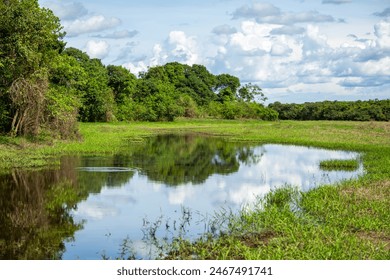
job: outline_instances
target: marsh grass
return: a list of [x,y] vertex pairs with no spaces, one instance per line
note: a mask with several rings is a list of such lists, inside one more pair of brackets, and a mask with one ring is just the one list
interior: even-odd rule
[[[244,211],[229,217],[229,228],[216,239],[212,234],[207,234],[195,242],[189,242],[185,240],[177,240],[176,248],[169,253],[168,259],[281,259],[350,259],[354,260],[363,259],[389,259],[390,255],[389,234],[389,219],[388,202],[380,201],[373,202],[371,197],[360,197],[358,204],[355,197],[350,195],[351,189],[348,182],[338,187],[326,186],[304,193],[298,192],[292,188],[287,187],[273,191],[260,200],[257,208],[252,211]],[[299,208],[290,206],[292,202],[299,204]],[[390,190],[387,186],[384,191],[388,196]]]

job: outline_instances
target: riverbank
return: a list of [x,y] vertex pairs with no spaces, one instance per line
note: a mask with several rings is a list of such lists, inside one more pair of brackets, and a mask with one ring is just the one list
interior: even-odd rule
[[164,133],[196,133],[225,138],[234,141],[248,141],[262,143],[275,143],[313,146],[331,149],[351,150],[361,152],[365,175],[360,179],[341,183],[337,186],[326,186],[304,193],[299,193],[290,188],[275,191],[259,201],[259,209],[252,212],[246,211],[235,217],[229,217],[231,225],[219,239],[207,236],[192,244],[180,239],[173,246],[169,258],[185,259],[189,258],[212,259],[390,259],[390,122],[336,122],[326,121],[304,122],[285,121],[277,122],[206,120],[179,120],[171,123],[80,123],[81,139],[76,141],[41,141],[0,137],[0,171],[5,173],[14,168],[38,168],[49,165],[55,167],[58,163],[59,156],[66,154],[115,154],[143,140],[146,136]]

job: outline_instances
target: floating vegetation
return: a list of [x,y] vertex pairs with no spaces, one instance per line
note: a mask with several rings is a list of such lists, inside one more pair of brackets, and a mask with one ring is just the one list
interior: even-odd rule
[[333,159],[331,160],[324,160],[320,162],[320,167],[322,170],[331,171],[353,171],[359,168],[359,162],[355,159],[342,160],[340,159]]

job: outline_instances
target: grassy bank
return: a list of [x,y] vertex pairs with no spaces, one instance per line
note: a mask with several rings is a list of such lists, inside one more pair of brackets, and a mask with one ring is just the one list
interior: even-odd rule
[[352,150],[361,152],[365,175],[358,180],[344,182],[336,186],[326,186],[304,193],[298,193],[291,188],[275,191],[259,201],[258,209],[229,218],[230,226],[221,238],[213,238],[206,236],[193,244],[179,239],[174,245],[170,258],[184,259],[197,257],[203,259],[390,259],[390,123],[380,122],[334,122],[326,121],[304,122],[285,121],[277,122],[202,120],[180,120],[170,123],[150,123],[80,124],[81,140],[68,142],[54,141],[50,144],[22,139],[12,139],[0,136],[0,169],[2,173],[14,167],[37,168],[48,165],[56,165],[61,154],[115,154],[140,141],[146,136],[162,133],[183,133],[190,132],[222,137],[234,141],[248,141],[262,143],[277,143],[315,146],[332,149]]

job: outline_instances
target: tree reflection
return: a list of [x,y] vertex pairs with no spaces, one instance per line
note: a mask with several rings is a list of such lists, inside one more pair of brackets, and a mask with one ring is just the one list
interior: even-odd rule
[[187,183],[200,184],[213,174],[229,174],[238,171],[240,163],[248,164],[254,164],[260,160],[260,156],[254,154],[254,149],[246,144],[241,144],[225,141],[221,138],[203,137],[193,134],[186,135],[161,135],[146,139],[145,144],[134,149],[131,156],[131,166],[140,169],[142,174],[146,175],[149,179],[167,184],[167,185],[174,186]]
[[[100,193],[102,186],[113,187],[121,187],[131,179],[134,174],[132,171],[128,172],[94,172],[78,171],[78,182],[79,186],[89,193]],[[86,167],[94,167],[97,171],[98,168],[113,167],[128,167],[130,162],[129,155],[123,155],[119,154],[114,156],[104,157],[93,156],[85,157],[75,157],[78,161],[77,165],[74,165],[73,168],[77,166]]]
[[[60,259],[65,249],[64,242],[72,240],[76,231],[82,228],[82,224],[76,223],[70,213],[71,210],[76,208],[77,203],[87,198],[90,193],[99,193],[104,185],[116,186],[128,181],[134,173],[130,172],[114,173],[87,174],[77,171],[76,167],[84,164],[92,158],[64,157],[61,161],[61,165],[59,169],[35,171],[14,170],[9,174],[0,176],[0,259]],[[122,160],[116,156],[99,160],[100,164],[111,166]]]
[[65,251],[65,242],[72,240],[76,231],[81,229],[83,225],[74,221],[70,211],[77,208],[77,204],[88,197],[92,193],[100,193],[103,187],[120,187],[129,182],[135,172],[89,172],[81,171],[76,167],[129,167],[137,169],[139,173],[146,176],[151,180],[161,182],[169,186],[176,186],[187,183],[200,184],[213,174],[228,174],[238,171],[240,164],[250,165],[259,162],[261,155],[256,154],[253,147],[243,144],[228,142],[220,138],[204,137],[193,134],[186,135],[162,135],[155,137],[147,138],[144,143],[133,146],[125,154],[103,157],[90,156],[86,157],[74,156],[68,156],[61,158],[61,168],[37,171],[14,170],[9,174],[0,176],[0,259],[60,259]]
[[11,174],[5,175],[0,177],[0,207],[1,211],[0,218],[0,259],[56,259],[60,258],[64,250],[64,240],[72,238],[75,231],[81,228],[81,224],[75,224],[68,211],[75,206],[75,204],[80,198],[73,182],[74,176],[68,176],[66,181],[58,180],[65,175],[57,171],[33,172],[14,170]]

